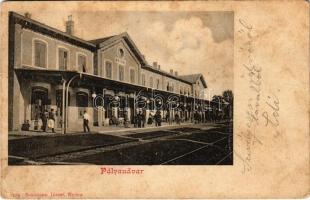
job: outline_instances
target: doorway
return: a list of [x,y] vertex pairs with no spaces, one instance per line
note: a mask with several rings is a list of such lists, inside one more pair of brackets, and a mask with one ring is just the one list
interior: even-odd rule
[[46,88],[40,87],[34,87],[33,89],[32,87],[31,100],[31,120],[35,121],[34,122],[34,130],[39,130],[39,120],[44,112],[44,110],[45,110],[49,109],[46,107],[51,104],[50,103],[48,97],[48,91]]

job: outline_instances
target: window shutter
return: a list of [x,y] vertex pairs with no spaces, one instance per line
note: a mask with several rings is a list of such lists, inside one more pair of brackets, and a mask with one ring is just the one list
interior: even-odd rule
[[67,51],[63,51],[63,57],[64,57],[63,61],[64,65],[62,66],[64,66],[64,70],[66,70],[68,66],[67,67],[68,61],[68,52]]
[[63,70],[63,52],[60,48],[59,51],[59,56],[58,54],[59,58],[59,69],[62,70]]
[[35,66],[40,67],[41,67],[45,68],[47,63],[46,62],[46,54],[47,52],[46,47],[47,49],[46,44],[42,43],[43,42],[36,41],[34,47],[34,57],[35,61],[34,62]]
[[79,71],[86,72],[86,57],[82,55],[79,55],[78,58],[78,63]]
[[124,80],[124,66],[120,65],[119,66],[119,80],[122,81]]
[[35,66],[40,66],[40,53],[39,44],[37,43],[35,43]]
[[135,71],[132,69],[130,69],[130,79],[131,83],[135,83]]
[[46,60],[45,62],[46,58],[46,50],[44,45],[43,44],[39,45],[41,46],[40,51],[40,55],[39,53],[40,57],[40,66],[42,67],[46,67]]
[[106,77],[108,78],[112,78],[112,66],[111,62],[107,61],[106,62]]
[[59,69],[62,70],[66,70],[68,66],[68,52],[66,50],[60,49],[59,50]]

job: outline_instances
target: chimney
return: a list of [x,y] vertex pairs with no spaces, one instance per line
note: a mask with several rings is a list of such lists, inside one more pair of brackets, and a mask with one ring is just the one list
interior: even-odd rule
[[157,62],[153,62],[153,68],[156,69],[157,69]]
[[28,12],[27,12],[24,14],[26,18],[31,18],[31,14]]
[[160,65],[158,65],[158,70],[160,70]]
[[175,72],[175,76],[178,76],[178,72],[176,70]]
[[74,21],[72,19],[72,15],[69,15],[68,17],[68,21],[66,21],[66,33],[70,34],[71,35],[75,34],[74,33]]
[[173,75],[173,69],[170,69],[170,74]]

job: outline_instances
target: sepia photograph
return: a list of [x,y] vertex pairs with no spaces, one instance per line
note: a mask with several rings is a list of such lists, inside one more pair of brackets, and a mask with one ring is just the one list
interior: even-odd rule
[[78,164],[117,165],[233,165],[233,64],[234,12],[153,12],[100,11],[96,12],[51,13],[9,12],[9,83],[8,126],[9,130],[8,145],[8,165],[74,165]]
[[309,21],[309,1],[220,1],[6,1],[0,4],[0,89],[0,113],[1,137],[0,141],[1,197],[11,199],[215,199],[249,199],[306,198],[309,194],[309,158],[309,99]]

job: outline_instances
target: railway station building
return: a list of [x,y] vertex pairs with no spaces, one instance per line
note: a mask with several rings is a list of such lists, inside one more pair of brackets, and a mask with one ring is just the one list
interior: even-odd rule
[[[63,126],[67,126],[68,130],[81,130],[83,122],[83,114],[85,109],[91,117],[90,126],[109,126],[112,116],[122,121],[127,120],[134,124],[134,116],[140,110],[145,113],[146,118],[159,109],[164,119],[168,114],[173,119],[176,111],[184,121],[192,121],[193,112],[200,112],[206,101],[203,97],[202,91],[208,87],[202,74],[179,75],[177,71],[172,69],[168,72],[162,70],[159,63],[148,63],[143,55],[127,33],[86,41],[74,35],[74,22],[71,16],[66,23],[66,33],[32,19],[29,14],[21,15],[12,11],[9,17],[9,64],[8,68],[9,76],[9,130],[20,130],[24,123],[30,123],[30,130],[38,130],[40,115],[45,110],[53,109],[55,113],[56,129],[62,129]],[[172,109],[173,105],[178,109]]]

